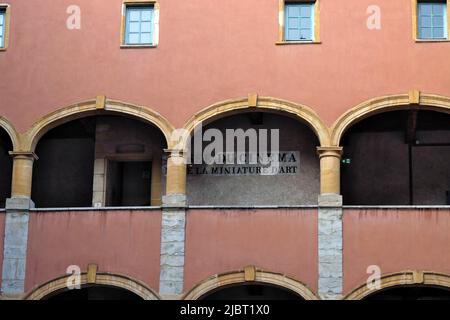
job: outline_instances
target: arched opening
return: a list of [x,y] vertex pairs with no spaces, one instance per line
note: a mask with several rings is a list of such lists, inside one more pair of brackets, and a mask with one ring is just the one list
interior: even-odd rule
[[[317,149],[320,142],[315,132],[297,116],[280,111],[266,110],[262,108],[246,109],[225,113],[207,119],[202,124],[201,131],[197,125],[191,138],[190,163],[187,169],[187,196],[189,205],[239,206],[258,205],[313,205],[317,203],[317,198],[320,191],[320,170]],[[262,157],[268,154],[270,161],[265,163]],[[240,142],[243,148],[239,149]]]
[[11,184],[12,176],[13,160],[9,153],[13,148],[12,143],[10,137],[6,131],[0,128],[0,186],[0,208],[4,208],[6,203],[6,199],[11,196]]
[[53,128],[45,133],[38,142],[35,151],[40,160],[35,162],[33,175],[32,198],[37,207],[53,208],[58,207],[108,207],[160,205],[162,193],[162,153],[167,144],[162,132],[153,125],[131,117],[127,117],[104,113],[103,115],[91,116],[81,118],[67,122]]
[[86,285],[80,289],[66,290],[56,291],[46,296],[41,300],[109,300],[123,300],[132,301],[143,300],[140,296],[132,292],[125,289],[110,286],[98,285]]
[[363,300],[407,300],[411,301],[420,300],[450,300],[450,288],[436,286],[426,285],[400,285],[381,290],[371,294],[364,298]]
[[450,275],[427,271],[403,271],[381,276],[378,283],[372,283],[375,285],[369,286],[365,283],[356,288],[345,297],[346,300],[361,300],[365,299],[370,300],[450,300]]
[[95,279],[95,283],[91,283],[88,279],[87,274],[84,273],[80,275],[79,282],[80,288],[68,289],[68,283],[75,285],[73,276],[65,276],[54,279],[35,288],[25,295],[24,299],[29,300],[143,300],[159,300],[160,298],[153,290],[149,288],[143,283],[124,275],[105,273],[98,273]]
[[273,285],[261,283],[242,283],[223,287],[221,287],[202,296],[199,300],[245,300],[249,301],[256,300],[304,300],[304,298],[298,294],[288,289]]
[[341,188],[345,205],[450,205],[450,147],[450,114],[426,110],[423,108],[411,108],[403,110],[386,112],[370,116],[351,126],[345,133],[341,141],[344,151],[341,174]]
[[248,266],[243,270],[215,275],[203,281],[190,290],[184,297],[184,300],[281,300],[318,300],[317,296],[304,284],[282,274],[261,270],[252,266]]

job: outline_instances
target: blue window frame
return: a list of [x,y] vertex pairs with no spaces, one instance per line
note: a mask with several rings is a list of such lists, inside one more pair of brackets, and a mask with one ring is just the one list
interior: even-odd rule
[[285,4],[285,41],[314,41],[314,2],[289,2]]
[[154,21],[154,5],[144,6],[126,6],[126,17],[125,40],[125,44],[130,45],[153,45]]
[[4,8],[0,8],[0,48],[4,48],[5,46],[5,42],[6,24],[6,11]]
[[447,13],[447,6],[446,2],[442,2],[436,1],[434,2],[424,1],[418,3],[418,39],[448,39]]

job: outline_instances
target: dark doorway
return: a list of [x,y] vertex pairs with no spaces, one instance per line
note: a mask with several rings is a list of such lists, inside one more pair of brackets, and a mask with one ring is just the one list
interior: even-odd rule
[[429,286],[400,286],[379,291],[366,297],[365,300],[450,300],[450,290],[446,288],[437,287]]
[[143,162],[134,161],[130,162],[108,161],[107,171],[106,206],[149,206],[151,198],[151,171],[152,163],[147,161]]
[[12,144],[9,136],[5,130],[0,129],[0,208],[5,208],[6,199],[10,197],[11,193],[11,189],[12,169],[13,163],[12,158],[9,154],[9,151],[12,151]]
[[235,285],[223,287],[216,290],[201,297],[200,300],[304,300],[301,296],[287,289],[276,286],[265,284],[238,284],[240,285]]
[[85,287],[81,289],[77,290],[76,289],[72,290],[54,293],[44,298],[43,300],[142,300],[142,298],[135,294],[125,289],[106,286],[93,286],[89,287]]

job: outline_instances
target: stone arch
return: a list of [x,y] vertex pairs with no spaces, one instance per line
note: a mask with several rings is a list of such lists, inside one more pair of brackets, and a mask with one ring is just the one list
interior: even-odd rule
[[450,288],[450,275],[435,272],[423,271],[404,271],[400,272],[388,274],[381,277],[380,282],[380,289],[373,288],[371,289],[365,284],[361,285],[349,293],[344,299],[349,300],[360,300],[365,298],[372,294],[379,292],[385,289],[392,288],[399,286],[410,285],[422,285],[440,287]]
[[43,135],[53,128],[73,120],[85,117],[99,114],[99,112],[121,115],[127,115],[132,117],[152,124],[161,130],[165,138],[168,145],[169,145],[174,127],[169,121],[157,112],[145,107],[108,99],[98,96],[96,100],[91,100],[75,104],[55,111],[43,117],[39,120],[29,129],[25,135],[21,145],[21,151],[34,151],[38,142]]
[[330,138],[329,130],[316,112],[309,107],[291,102],[270,97],[264,97],[250,96],[247,98],[243,98],[224,101],[212,105],[202,110],[197,113],[187,121],[183,128],[186,130],[180,149],[184,150],[191,135],[194,130],[199,123],[215,121],[221,117],[236,114],[242,112],[259,110],[277,113],[284,115],[288,115],[292,117],[305,122],[313,131],[318,138],[321,146],[329,146]]
[[[118,274],[102,273],[97,273],[94,285],[108,286],[118,288],[124,289],[133,293],[145,300],[161,300],[158,294],[143,283],[128,276]],[[66,275],[52,280],[36,287],[24,296],[24,300],[40,300],[55,292],[66,289],[67,287],[66,283],[70,275]],[[88,282],[88,277],[86,273],[81,273],[81,287],[92,284]]]
[[268,284],[277,286],[297,294],[306,300],[318,300],[319,298],[304,284],[285,275],[277,273],[256,269],[250,267],[252,278],[248,279],[248,268],[242,270],[215,275],[201,282],[194,287],[184,296],[183,300],[196,300],[216,289],[217,289],[231,285],[247,283],[251,281],[262,284]]
[[331,144],[334,146],[339,146],[344,133],[353,125],[358,122],[373,115],[390,111],[401,110],[412,108],[415,108],[419,110],[426,110],[450,113],[450,97],[421,93],[417,91],[411,91],[410,93],[404,94],[394,95],[379,97],[366,101],[351,109],[342,115],[333,125],[331,129]]
[[17,151],[20,145],[20,136],[10,121],[4,117],[0,116],[0,128],[3,128],[6,132],[10,138],[13,147],[13,151]]

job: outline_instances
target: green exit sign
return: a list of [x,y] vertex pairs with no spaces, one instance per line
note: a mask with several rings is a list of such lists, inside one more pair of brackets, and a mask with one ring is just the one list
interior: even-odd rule
[[345,164],[351,164],[351,159],[349,158],[344,158],[343,160],[342,158],[342,163]]

